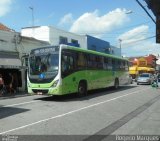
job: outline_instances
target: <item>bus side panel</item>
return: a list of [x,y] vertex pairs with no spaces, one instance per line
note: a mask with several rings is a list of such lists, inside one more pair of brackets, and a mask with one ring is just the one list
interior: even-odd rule
[[125,85],[130,83],[130,81],[129,72],[127,71],[118,71],[119,85]]
[[86,70],[82,71],[78,71],[69,75],[62,79],[62,88],[61,86],[62,94],[65,94],[74,93],[78,92],[78,86],[80,81],[82,80],[86,80],[87,82],[87,90],[91,90],[101,88],[105,88],[111,86],[115,85],[114,84],[115,77],[118,77],[122,83],[126,82],[126,79],[124,79],[125,73],[121,71],[122,72],[115,72],[115,74],[114,75],[112,71],[96,70]]
[[[91,82],[91,87],[88,89],[90,90],[94,89],[103,88],[110,86],[113,80],[112,73],[111,71],[99,70],[91,70],[87,73],[90,73],[89,78]],[[88,75],[87,76],[88,78]]]
[[74,93],[78,91],[78,87],[80,80],[87,80],[86,77],[87,79],[86,74],[88,73],[84,70],[85,71],[78,71],[71,74],[67,76],[62,79],[62,94]]
[[83,71],[79,71],[72,74],[66,77],[62,80],[62,92],[63,94],[72,93],[78,92],[78,86],[80,81],[82,80],[86,80],[87,82],[87,90],[91,90],[100,88],[104,88],[111,83],[112,79],[112,77],[108,77],[111,75],[106,71],[96,70],[85,70]]
[[63,78],[62,81],[61,85],[58,86],[54,88],[50,87],[52,86],[52,83],[46,84],[29,84],[32,86],[28,87],[29,93],[33,93],[32,89],[33,90],[49,90],[48,93],[48,95],[62,95],[67,94],[74,93],[78,92],[78,86],[80,81],[82,80],[86,80],[87,82],[87,90],[91,90],[100,88],[104,88],[109,87],[114,85],[114,81],[116,77],[119,78],[120,84],[122,85],[126,83],[127,81],[127,76],[126,72],[121,71],[117,72],[108,71],[102,70],[86,70],[82,71],[78,71],[71,74]]

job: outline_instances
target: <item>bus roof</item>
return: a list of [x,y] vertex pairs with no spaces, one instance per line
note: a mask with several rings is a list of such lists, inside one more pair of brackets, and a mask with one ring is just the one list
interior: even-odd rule
[[93,54],[98,55],[99,55],[103,56],[117,59],[122,60],[129,61],[129,60],[125,58],[121,58],[121,57],[109,54],[104,53],[91,50],[81,48],[69,46],[67,45],[64,46],[67,47],[69,49],[79,51]]
[[[89,53],[97,55],[99,55],[107,57],[114,58],[119,60],[130,61],[126,58],[124,58],[114,55],[104,53],[91,50],[80,48],[72,46],[61,44],[60,47],[63,48],[69,49],[82,52]],[[32,49],[30,53],[31,53],[31,54],[37,50],[45,49],[50,48],[51,48],[55,47],[57,51],[59,47],[57,46],[45,46],[47,47],[35,48],[37,49]]]

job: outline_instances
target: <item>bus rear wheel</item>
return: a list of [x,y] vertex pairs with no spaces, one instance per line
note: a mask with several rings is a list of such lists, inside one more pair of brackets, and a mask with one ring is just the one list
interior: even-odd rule
[[78,88],[78,97],[79,97],[83,96],[87,94],[87,84],[86,83],[82,81],[82,82],[79,83]]
[[118,89],[119,87],[119,80],[117,79],[115,79],[114,86],[115,89]]

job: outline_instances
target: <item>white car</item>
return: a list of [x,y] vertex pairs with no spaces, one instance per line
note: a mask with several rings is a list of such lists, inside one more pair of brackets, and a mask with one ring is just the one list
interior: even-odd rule
[[137,85],[142,84],[152,84],[154,80],[154,76],[152,74],[148,73],[143,73],[139,75],[137,79]]

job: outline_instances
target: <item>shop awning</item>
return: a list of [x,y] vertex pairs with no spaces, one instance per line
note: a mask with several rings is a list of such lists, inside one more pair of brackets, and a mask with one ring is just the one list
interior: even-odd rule
[[153,68],[148,68],[148,71],[155,71],[155,69]]
[[12,68],[10,69],[14,68],[12,69],[17,68],[21,68],[22,64],[21,65],[21,60],[17,58],[0,58],[0,68]]
[[138,67],[138,71],[148,71],[148,68],[146,67]]
[[129,67],[129,71],[136,71],[137,70],[137,66],[132,66],[134,67]]
[[144,67],[138,67],[138,71],[155,71],[155,69],[154,68]]

